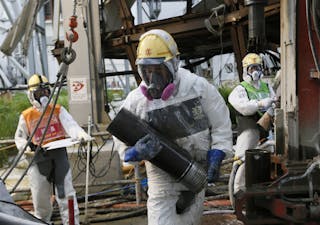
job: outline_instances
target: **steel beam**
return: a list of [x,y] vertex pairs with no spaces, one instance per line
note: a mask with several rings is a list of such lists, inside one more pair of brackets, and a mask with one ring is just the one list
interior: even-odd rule
[[[127,58],[127,55],[120,49],[126,49],[127,45],[131,45],[134,50],[141,35],[145,32],[151,29],[163,29],[171,33],[176,40],[183,58],[185,54],[193,54],[197,57],[194,46],[197,45],[206,49],[202,52],[199,56],[205,57],[201,54],[205,54],[213,56],[220,53],[220,45],[214,46],[218,39],[214,39],[211,34],[206,28],[203,21],[210,16],[210,12],[206,13],[190,14],[186,15],[148,23],[130,27],[129,27],[127,23],[124,29],[113,32],[112,36],[102,40],[104,50],[103,55],[109,58]],[[223,36],[225,47],[224,45],[224,50],[233,51],[230,35],[230,28],[236,25],[247,26],[248,11],[245,7],[227,14],[224,18],[225,22]],[[280,10],[280,3],[275,3],[265,7],[265,16],[267,17],[279,14]],[[132,64],[134,57],[130,55],[128,57]],[[188,43],[194,39],[201,43]],[[218,26],[217,22],[212,25],[214,26]],[[185,47],[190,47],[191,45],[193,48],[188,49]],[[227,42],[229,38],[230,43]],[[244,49],[243,44],[241,48]],[[229,50],[225,48],[226,46]]]

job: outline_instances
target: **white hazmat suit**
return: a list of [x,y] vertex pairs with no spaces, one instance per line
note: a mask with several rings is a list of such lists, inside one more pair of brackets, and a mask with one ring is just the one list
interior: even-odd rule
[[[53,179],[60,179],[60,185],[58,188],[58,183],[55,183],[55,187],[56,199],[58,203],[61,217],[64,225],[69,224],[68,207],[68,197],[73,196],[74,200],[74,206],[75,224],[79,225],[79,211],[75,191],[72,184],[72,176],[68,161],[66,149],[64,148],[49,150],[45,153],[40,149],[39,154],[35,155],[35,159],[28,171],[28,176],[30,183],[34,207],[35,215],[37,217],[44,221],[49,223],[52,213],[52,207],[50,199],[52,194],[52,182],[48,180],[48,176],[53,170],[55,174]],[[77,123],[63,106],[59,106],[59,110],[57,113],[59,121],[63,128],[62,131],[72,138],[90,140],[91,138]],[[20,116],[18,126],[15,135],[15,142],[19,151],[22,151],[26,145],[28,139],[32,132],[28,129],[27,120],[23,112]],[[27,109],[35,112],[39,110],[34,106]],[[28,145],[26,152],[31,153],[30,147]],[[30,155],[27,159],[31,160]]]
[[[215,87],[208,83],[205,79],[194,74],[185,69],[179,68],[175,75],[175,89],[172,95],[166,100],[158,99],[148,100],[142,93],[140,87],[130,92],[122,107],[127,109],[142,119],[154,124],[153,126],[158,127],[161,133],[171,136],[174,142],[190,153],[193,159],[205,166],[206,164],[207,151],[211,149],[220,149],[229,154],[232,147],[232,137],[231,124],[229,116],[229,111],[223,99]],[[146,160],[146,167],[148,179],[148,200],[147,204],[148,212],[148,225],[195,225],[200,224],[202,214],[205,189],[196,194],[194,203],[181,214],[177,214],[176,209],[176,205],[181,191],[189,190],[184,185],[178,182],[170,175],[161,169]],[[197,126],[184,119],[190,115],[201,119],[204,123],[200,126]],[[123,160],[125,150],[127,147],[121,142],[117,142],[117,148],[120,152],[120,156]],[[140,85],[146,85],[143,80]],[[188,114],[186,117],[182,114]],[[176,127],[180,126],[181,130]]]
[[[269,92],[261,95],[257,94],[258,98],[256,99],[249,99],[248,92],[242,83],[236,86],[230,94],[228,98],[229,103],[231,104],[238,113],[238,125],[239,127],[237,140],[235,150],[235,156],[239,158],[244,159],[245,151],[249,149],[254,149],[258,145],[260,137],[260,132],[256,123],[260,117],[256,113],[266,111],[267,108],[270,107],[275,97],[275,93],[270,84],[263,83],[265,84]],[[238,169],[234,182],[234,193],[235,193],[245,186],[244,181],[245,174],[244,169],[244,163]],[[249,76],[244,72],[244,81],[255,89],[259,90],[262,84],[261,77],[255,81]]]

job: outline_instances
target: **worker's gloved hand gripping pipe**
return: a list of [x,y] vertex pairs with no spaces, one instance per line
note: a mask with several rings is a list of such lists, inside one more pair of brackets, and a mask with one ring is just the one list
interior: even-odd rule
[[[125,154],[125,161],[139,161],[143,159],[150,161],[153,164],[166,172],[175,178],[177,182],[180,182],[186,186],[189,190],[195,194],[202,191],[207,181],[206,177],[207,177],[206,173],[203,167],[193,160],[189,152],[183,149],[157,131],[146,122],[124,108],[122,108],[110,124],[107,129],[110,133],[129,146],[134,146],[128,148]],[[136,132],[128,132],[126,127],[130,127]]]
[[137,141],[137,143],[133,146],[128,148],[125,153],[124,161],[127,162],[134,161],[149,160],[153,158],[159,153],[161,149],[161,145],[159,140],[154,136],[149,134],[148,134],[147,135]]

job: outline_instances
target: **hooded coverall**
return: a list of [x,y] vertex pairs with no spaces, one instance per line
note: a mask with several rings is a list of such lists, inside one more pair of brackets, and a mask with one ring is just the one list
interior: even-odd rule
[[[258,115],[259,111],[266,110],[259,108],[258,101],[267,98],[274,98],[275,94],[271,86],[261,80],[253,82],[249,76],[246,76],[243,82],[234,88],[230,94],[228,98],[229,102],[239,114],[238,115],[238,135],[236,144],[235,155],[240,158],[244,157],[246,150],[255,148],[258,145],[260,137],[260,133],[257,123],[260,115]],[[245,183],[244,176],[245,178],[244,163],[238,169],[234,182],[234,193],[235,193],[244,187]]]
[[[55,193],[58,195],[56,199],[58,203],[61,217],[64,225],[69,224],[68,207],[68,197],[73,196],[74,200],[74,208],[75,224],[79,225],[79,212],[76,195],[75,191],[72,184],[72,176],[67,155],[66,148],[60,148],[46,151],[40,150],[36,155],[33,163],[27,172],[30,183],[35,216],[44,221],[49,223],[52,213],[52,206],[50,200],[52,193],[52,183],[55,183]],[[72,138],[77,139],[84,131],[71,116],[63,106],[57,105],[51,118],[49,128],[46,134],[43,144],[62,138],[67,134]],[[15,135],[15,142],[19,151],[22,151],[27,143],[27,141],[42,113],[34,106],[25,110],[20,116],[19,121]],[[46,124],[50,110],[51,105],[50,105],[32,140],[32,145],[34,149],[41,139],[42,133]]]
[[[194,74],[180,67],[175,76],[174,82],[176,86],[173,95],[167,100],[156,99],[149,101],[142,93],[139,87],[131,92],[129,94],[122,107],[127,109],[146,121],[181,147],[188,151],[195,160],[205,166],[206,164],[207,151],[211,149],[221,149],[228,153],[227,151],[232,149],[232,135],[229,111],[223,99],[215,87],[208,83],[205,79]],[[146,160],[146,168],[148,180],[148,199],[147,203],[148,213],[148,225],[195,225],[200,224],[202,214],[205,189],[196,194],[194,203],[181,214],[177,214],[176,209],[176,203],[179,198],[180,192],[188,190],[184,185],[178,182],[170,175]],[[123,143],[117,142],[117,148],[120,152],[120,157],[123,159],[126,147]],[[142,81],[140,86],[146,84]]]

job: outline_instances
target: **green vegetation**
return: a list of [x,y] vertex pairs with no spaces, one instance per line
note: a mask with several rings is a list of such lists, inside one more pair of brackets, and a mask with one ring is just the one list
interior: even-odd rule
[[230,116],[232,124],[236,124],[236,111],[228,101],[228,97],[231,92],[233,89],[233,87],[227,86],[220,86],[222,87],[218,87],[220,88],[218,89],[221,95],[224,99],[228,107],[230,112]]
[[[7,93],[0,96],[0,119],[1,123],[0,130],[0,139],[4,140],[9,139],[13,139],[17,126],[21,112],[31,106],[29,101],[25,92],[13,92],[11,93]],[[6,145],[0,145],[0,167],[6,162],[9,154],[16,154],[16,148],[12,152],[12,148],[7,150],[2,150]],[[58,103],[62,105],[68,110],[68,97],[66,89],[62,89],[58,99]]]
[[[14,135],[21,112],[31,106],[31,105],[27,97],[26,93],[22,92],[14,92],[13,94],[12,92],[10,97],[0,97],[0,118],[1,122],[0,131],[0,139],[11,139],[15,136]],[[68,109],[68,100],[67,91],[64,89],[62,89],[58,101],[58,103],[62,105]]]
[[108,102],[114,101],[121,100],[125,98],[125,94],[123,90],[124,89],[107,89],[107,92]]
[[1,97],[0,100],[0,119],[2,122],[0,128],[0,138],[3,139],[11,139],[14,137],[14,133],[19,119],[19,116],[22,111],[30,106],[30,103],[25,93],[19,92],[15,93],[13,93],[11,97]]
[[58,104],[62,105],[63,106],[68,110],[69,110],[69,105],[68,103],[69,101],[67,89],[64,88],[63,90],[62,88],[58,99]]

